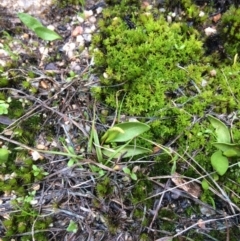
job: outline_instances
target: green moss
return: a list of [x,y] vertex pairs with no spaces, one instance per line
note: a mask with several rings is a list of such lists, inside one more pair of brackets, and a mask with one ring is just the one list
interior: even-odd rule
[[[35,226],[35,230],[38,230],[47,229],[52,221],[52,219],[50,218],[38,218],[37,222],[35,219],[37,217],[31,216],[34,214],[31,210],[30,206],[28,207],[27,205],[23,205],[21,211],[17,214],[19,215],[13,215],[11,214],[9,219],[8,220],[4,220],[3,223],[6,229],[6,234],[5,232],[6,238],[2,240],[7,240],[14,235],[21,234],[27,232],[31,232],[33,222],[35,221],[34,228]],[[44,232],[40,232],[38,233],[34,233],[34,238],[45,241],[49,240],[47,236]],[[21,240],[31,240],[32,236],[27,236],[25,235],[21,237]]]
[[149,236],[148,234],[144,233],[140,235],[140,241],[148,241],[152,240]]
[[0,77],[0,88],[2,88],[8,86],[9,82],[8,78],[6,77]]
[[105,177],[100,181],[98,182],[96,186],[96,190],[98,198],[105,198],[109,197],[109,196],[112,192],[113,191],[113,187],[112,185],[109,177]]
[[224,48],[225,48],[227,53],[234,57],[234,55],[240,53],[240,18],[239,20],[240,9],[233,6],[231,6],[229,10],[224,13],[221,19],[221,23],[219,27],[220,34],[222,39],[223,39],[224,44]]
[[151,182],[147,180],[142,178],[140,174],[138,176],[139,179],[134,186],[134,187],[132,190],[132,194],[130,199],[131,203],[136,204],[140,203],[144,201],[144,205],[145,203],[150,209],[150,207],[152,204],[152,200],[144,200],[148,198],[150,192],[151,194],[152,190],[152,184]]

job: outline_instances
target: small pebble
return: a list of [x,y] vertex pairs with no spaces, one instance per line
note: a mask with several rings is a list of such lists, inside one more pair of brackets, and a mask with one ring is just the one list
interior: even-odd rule
[[79,16],[77,16],[77,20],[81,23],[85,22],[84,21],[84,18],[83,18]]
[[218,14],[212,17],[212,21],[215,23],[217,23],[221,18],[221,13]]
[[96,13],[99,14],[103,11],[103,8],[102,7],[98,7],[96,10]]
[[84,33],[87,34],[88,34],[92,33],[91,29],[88,27],[87,26],[84,30]]
[[75,37],[82,34],[83,32],[83,28],[80,26],[76,26],[74,30],[72,32],[72,36]]
[[89,17],[93,16],[93,11],[91,10],[85,10],[84,13],[85,18],[89,18]]
[[84,39],[82,35],[78,35],[76,38],[76,42],[78,42],[82,47],[84,44]]
[[86,40],[84,41],[91,42],[92,38],[92,35],[90,34],[83,34],[83,38]]
[[204,87],[207,85],[207,81],[204,79],[202,79],[201,86]]
[[207,37],[208,36],[213,35],[217,33],[217,30],[216,29],[212,27],[207,27],[209,28],[204,29],[204,31]]
[[200,10],[199,17],[203,17],[205,14],[202,10],[201,12]]
[[106,80],[108,78],[108,74],[105,72],[104,71],[103,76]]
[[96,27],[97,26],[93,25],[90,27],[91,33],[95,32],[96,28]]
[[88,20],[90,21],[88,22],[95,23],[96,23],[97,20],[95,16],[91,16]]
[[211,77],[215,77],[217,73],[215,69],[214,69],[210,71],[210,75]]
[[172,23],[172,17],[168,15],[167,17],[167,21],[168,23]]

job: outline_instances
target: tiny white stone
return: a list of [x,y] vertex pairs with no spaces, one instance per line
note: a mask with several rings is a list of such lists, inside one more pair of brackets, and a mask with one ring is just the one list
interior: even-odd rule
[[103,11],[103,8],[102,7],[98,7],[96,10],[96,13],[99,14]]
[[105,72],[104,71],[103,76],[106,80],[108,78],[108,74]]
[[202,79],[201,86],[204,87],[207,85],[207,81],[204,79]]
[[6,66],[6,61],[4,61],[0,59],[0,66],[4,66],[2,67]]
[[0,49],[0,56],[8,56],[8,52],[3,49]]
[[87,34],[88,34],[92,33],[91,29],[87,27],[87,28],[84,29],[84,33]]
[[82,16],[77,16],[77,20],[81,23],[85,22],[84,21],[84,18],[80,17]]
[[212,35],[217,33],[217,30],[215,28],[209,27],[205,29],[204,30],[205,34],[208,36]]
[[42,54],[46,54],[46,51],[47,47],[46,49],[43,45],[42,47],[39,47],[39,52]]
[[72,43],[69,44],[70,49],[73,50],[75,49],[76,45],[76,44],[72,42]]
[[38,200],[31,200],[30,203],[32,205],[36,205],[38,202]]
[[168,23],[172,23],[172,17],[168,15],[167,17],[167,21]]
[[210,76],[213,77],[215,77],[217,73],[215,69],[212,69],[210,72]]
[[91,16],[89,19],[89,22],[94,23],[96,23],[97,20],[95,16]]
[[88,18],[93,15],[93,11],[91,10],[85,10],[84,13],[85,18]]
[[200,10],[199,17],[203,17],[205,14],[202,10],[201,12]]
[[84,41],[91,42],[92,38],[92,35],[90,34],[83,34],[83,38],[86,40]]
[[53,29],[55,29],[53,25],[49,25],[48,27],[47,25],[47,28],[53,31],[55,30]]
[[82,35],[78,35],[76,38],[76,42],[80,43],[84,43],[84,39]]
[[92,34],[96,29],[96,26],[94,25],[93,24],[90,28]]

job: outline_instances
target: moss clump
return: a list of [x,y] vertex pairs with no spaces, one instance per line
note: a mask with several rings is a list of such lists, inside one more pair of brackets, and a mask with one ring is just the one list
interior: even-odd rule
[[224,13],[221,20],[221,24],[219,28],[220,33],[223,40],[224,46],[225,49],[227,53],[233,57],[236,54],[240,53],[240,18],[239,20],[240,13],[240,9],[233,6],[231,6],[229,10]]
[[[154,15],[150,12],[140,9],[131,13],[130,20],[136,28],[129,28],[129,24],[124,17],[129,11],[118,11],[123,5],[118,5],[106,9],[103,13],[103,18],[99,22],[100,33],[93,38],[93,52],[95,59],[95,70],[100,75],[101,85],[93,89],[94,95],[116,109],[116,97],[123,102],[121,111],[130,115],[146,117],[152,128],[152,139],[164,144],[180,134],[178,145],[183,149],[189,144],[189,152],[201,148],[205,148],[206,136],[196,137],[206,126],[199,122],[193,123],[195,117],[203,118],[206,112],[211,109],[217,113],[230,113],[238,109],[239,105],[235,100],[239,98],[239,64],[228,66],[221,64],[219,59],[205,55],[201,36],[193,27],[186,29],[186,23],[178,22],[168,23],[160,13]],[[209,73],[213,68],[217,73],[214,77]],[[208,146],[205,153],[209,154],[212,147]],[[200,157],[203,162],[203,167],[209,167],[204,160]]]
[[96,186],[97,197],[103,199],[101,198],[106,198],[110,196],[108,195],[111,195],[113,191],[113,187],[112,185],[109,177],[104,177],[101,181],[100,180]]
[[[107,88],[102,88],[98,96],[105,97],[107,104],[115,107],[116,90],[122,89],[122,94],[118,98],[122,98],[125,92],[127,92],[123,105],[124,112],[136,115],[154,115],[155,111],[164,107],[169,98],[166,93],[170,94],[181,86],[189,82],[188,63],[197,64],[203,55],[202,42],[198,40],[197,34],[189,36],[183,34],[181,23],[168,24],[161,15],[156,21],[153,16],[144,13],[135,16],[137,29],[129,29],[124,20],[120,17],[113,18],[110,25],[101,27],[101,36],[97,36],[94,44],[100,48],[94,50],[95,62],[99,72],[105,72],[104,77],[101,78],[101,83]],[[192,78],[199,77],[199,72],[192,72]],[[115,84],[120,86],[114,89]],[[96,42],[100,39],[104,39],[100,42]]]
[[[2,239],[4,240],[8,240],[15,235],[21,234],[27,232],[31,232],[32,230],[32,224],[35,222],[34,226],[35,230],[41,231],[42,230],[47,229],[52,221],[51,218],[41,218],[39,217],[37,221],[35,220],[37,216],[37,211],[34,212],[30,204],[28,204],[24,203],[19,211],[17,215],[10,215],[9,219],[8,220],[4,220],[3,223],[6,229],[5,238]],[[34,232],[34,237],[38,240],[45,241],[49,240],[49,237],[43,232],[36,232],[35,234]],[[30,235],[26,235],[21,238],[21,240],[31,240],[32,236]]]

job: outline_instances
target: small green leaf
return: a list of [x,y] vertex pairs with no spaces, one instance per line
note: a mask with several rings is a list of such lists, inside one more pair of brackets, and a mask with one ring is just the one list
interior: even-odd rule
[[210,189],[209,188],[209,185],[207,181],[205,180],[207,179],[203,179],[201,184],[203,189],[206,190]]
[[62,37],[55,32],[51,30],[46,27],[44,27],[40,21],[30,15],[26,13],[19,13],[18,16],[19,18],[23,23],[25,25],[31,30],[36,33],[36,35],[40,38],[44,40],[51,41],[59,39],[62,39]]
[[17,14],[19,18],[23,23],[26,26],[33,31],[36,31],[34,30],[38,27],[42,27],[43,26],[40,21],[30,15],[26,13],[19,13]]
[[121,128],[117,127],[113,127],[108,130],[107,131],[103,136],[101,139],[102,142],[107,142],[105,143],[113,142],[113,141],[117,136],[118,135],[121,133],[124,134],[124,132]]
[[55,32],[43,26],[39,27],[38,27],[34,29],[34,31],[38,37],[44,40],[51,41],[57,40],[58,39],[62,39],[62,37]]
[[[151,150],[146,148],[141,147],[132,145],[127,145],[121,149],[122,150],[115,154],[114,157],[114,158],[118,158],[122,156],[124,157],[122,158],[126,158],[142,154],[147,154],[151,153]],[[105,149],[101,152],[106,156],[109,157],[113,155],[113,153],[117,152],[119,150],[119,146],[115,148],[111,148]]]
[[0,163],[4,163],[7,162],[9,155],[9,151],[7,149],[3,148],[1,148],[0,151]]
[[219,175],[216,173],[215,172],[212,176],[215,181],[218,181],[219,179]]
[[137,175],[135,173],[131,173],[130,175],[131,179],[136,181],[137,179]]
[[[106,144],[108,142],[124,142],[128,141],[141,134],[145,132],[151,128],[146,124],[139,122],[124,122],[126,123],[121,123],[114,126],[113,128],[109,129],[110,132],[114,127],[114,131],[115,130],[122,130],[120,131],[116,131],[114,136],[111,136],[111,138],[107,140],[105,140]],[[106,137],[105,139],[107,139]]]
[[219,150],[214,153],[213,154],[211,157],[211,163],[214,169],[218,174],[222,176],[223,175],[225,174],[228,168],[229,164],[228,159],[224,156],[222,155],[222,151]]
[[232,142],[231,141],[231,139],[229,131],[226,125],[222,122],[216,118],[210,115],[208,115],[208,118],[212,125],[215,129],[216,134],[217,138],[217,142],[228,143]]
[[131,172],[129,168],[127,167],[125,167],[122,169],[125,174],[131,174]]
[[223,152],[224,155],[228,157],[239,156],[240,156],[240,146],[239,144],[223,143],[213,143],[214,146]]
[[236,157],[238,155],[237,151],[233,149],[230,149],[224,152],[223,153],[224,156],[229,157]]
[[76,233],[78,229],[78,225],[73,221],[71,219],[70,222],[67,228],[67,231],[70,232]]
[[103,161],[102,152],[100,145],[100,144],[97,131],[96,130],[95,126],[93,126],[92,129],[93,138],[95,145],[97,157],[99,162],[102,162]]
[[71,160],[70,158],[67,164],[68,168],[69,167],[73,166],[76,160],[76,159],[71,158]]
[[71,146],[67,146],[67,151],[71,154],[76,155],[74,148]]
[[8,114],[8,112],[9,104],[6,103],[2,101],[0,103],[0,115],[4,114]]

